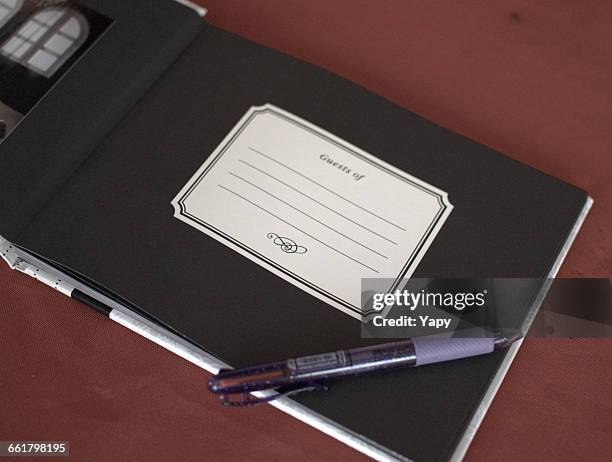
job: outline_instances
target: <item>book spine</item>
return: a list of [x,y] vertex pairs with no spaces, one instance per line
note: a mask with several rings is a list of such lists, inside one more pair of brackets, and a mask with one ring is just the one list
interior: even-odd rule
[[69,297],[70,297],[74,288],[61,279],[51,274],[46,272],[35,266],[22,260],[20,260],[14,269],[30,276],[48,286],[56,290]]
[[0,237],[0,256],[8,265],[11,269],[15,269],[17,264],[19,263],[20,259],[16,254],[12,245],[10,242],[1,236]]
[[69,297],[70,297],[75,287],[58,277],[48,272],[42,270],[35,265],[27,262],[18,256],[13,245],[7,240],[0,236],[0,255],[4,261],[8,264],[10,268],[28,275]]

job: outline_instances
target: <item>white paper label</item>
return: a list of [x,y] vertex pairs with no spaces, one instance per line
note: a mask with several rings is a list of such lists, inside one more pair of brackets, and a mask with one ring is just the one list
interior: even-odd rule
[[375,157],[298,117],[271,105],[251,108],[172,201],[176,217],[219,241],[289,282],[354,317],[361,318],[361,278],[391,278],[390,292],[396,290],[403,279],[410,277],[452,210],[445,192],[389,165]]

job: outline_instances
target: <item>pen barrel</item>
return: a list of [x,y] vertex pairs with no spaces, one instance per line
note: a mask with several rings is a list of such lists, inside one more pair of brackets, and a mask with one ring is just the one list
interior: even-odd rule
[[464,358],[490,353],[495,350],[495,339],[491,337],[483,338],[456,338],[422,337],[409,340],[347,350],[289,360],[287,364],[289,375],[292,379],[301,381],[327,379],[360,374],[372,371],[389,369],[397,367],[418,366]]
[[380,370],[394,367],[415,365],[416,361],[412,340],[404,341],[340,351],[290,360],[287,364],[291,377],[295,380],[315,380],[355,375],[374,370]]
[[413,340],[405,340],[398,342],[393,342],[367,347],[358,348],[347,351],[352,361],[354,374],[362,373],[374,370],[382,370],[397,367],[414,366],[416,363],[416,358]]
[[[496,343],[500,338],[456,338],[422,337],[413,339],[310,356],[237,370],[223,370],[209,380],[209,389],[216,393],[231,393],[248,392],[292,386],[314,384],[321,380],[337,378],[399,367],[416,366],[447,361],[490,353],[494,351]],[[514,341],[515,337],[507,339],[501,337],[503,346]]]

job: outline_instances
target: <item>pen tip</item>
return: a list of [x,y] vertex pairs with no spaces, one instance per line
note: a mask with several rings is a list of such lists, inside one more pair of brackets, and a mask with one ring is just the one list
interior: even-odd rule
[[496,349],[500,349],[505,348],[509,346],[524,337],[519,329],[504,329],[495,336],[494,344]]

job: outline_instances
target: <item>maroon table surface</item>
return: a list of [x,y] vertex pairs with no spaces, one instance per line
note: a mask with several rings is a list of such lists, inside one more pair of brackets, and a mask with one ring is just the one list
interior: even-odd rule
[[[612,9],[607,1],[505,2],[447,2],[351,0],[306,1],[268,0],[203,0],[211,23],[331,70],[431,120],[587,190],[595,199],[594,206],[561,271],[562,276],[610,276],[612,268],[612,187]],[[204,389],[207,373],[72,300],[0,264],[0,440],[65,440],[70,442],[72,460],[296,460],[368,460],[364,456],[287,415],[267,406],[244,410],[225,409]],[[524,342],[465,459],[469,461],[486,460],[609,460],[612,449],[612,340],[531,340]]]

